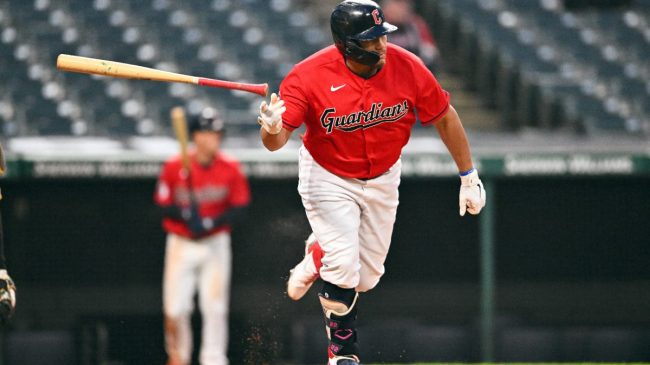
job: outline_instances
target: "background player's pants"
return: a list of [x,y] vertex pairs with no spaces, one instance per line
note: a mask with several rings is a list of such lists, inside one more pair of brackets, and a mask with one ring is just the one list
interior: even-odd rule
[[343,288],[356,288],[360,293],[372,289],[379,281],[384,272],[384,263],[389,249],[398,203],[398,190],[401,172],[401,161],[399,160],[384,174],[374,179],[365,181],[357,179],[343,178],[331,173],[318,164],[304,146],[300,150],[298,189],[312,229],[324,253],[320,273],[322,279]]
[[227,353],[228,333],[228,309],[232,261],[230,234],[225,231],[212,236],[195,241],[173,234],[167,236],[163,285],[163,308],[165,316],[173,320],[175,330],[173,334],[166,328],[166,348],[168,355],[177,354],[184,363],[189,364],[193,345],[190,319],[194,304],[193,299],[198,286],[200,308],[202,316],[202,341],[200,353],[200,361],[202,365],[228,365]]

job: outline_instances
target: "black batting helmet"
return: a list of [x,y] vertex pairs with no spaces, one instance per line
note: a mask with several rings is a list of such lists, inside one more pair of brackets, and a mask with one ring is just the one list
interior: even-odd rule
[[223,132],[224,128],[224,123],[221,117],[216,109],[211,107],[206,107],[197,115],[190,119],[188,129],[191,134],[197,131],[204,131]]
[[331,29],[335,45],[344,56],[350,58],[359,63],[370,66],[376,64],[379,60],[379,56],[375,53],[364,50],[360,45],[359,41],[371,40],[395,31],[397,27],[389,23],[385,22],[383,12],[381,8],[376,2],[369,0],[345,0],[336,6],[331,15],[330,21]]

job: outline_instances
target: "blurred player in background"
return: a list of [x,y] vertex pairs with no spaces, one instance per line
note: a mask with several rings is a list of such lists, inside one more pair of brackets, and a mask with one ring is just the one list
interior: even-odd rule
[[190,365],[192,346],[191,314],[194,306],[194,296],[198,287],[199,305],[203,320],[200,359],[202,365],[227,365],[229,297],[231,277],[231,224],[243,216],[251,198],[249,184],[237,161],[219,150],[225,124],[214,108],[205,108],[200,115],[190,121],[188,128],[195,148],[189,152],[190,166],[189,174],[183,167],[180,156],[173,157],[164,164],[155,193],[155,201],[163,210],[163,227],[167,234],[163,288],[163,303],[165,319],[165,336],[168,365]]
[[[2,222],[2,218],[0,214],[0,325],[7,324],[15,309],[16,301],[16,288],[14,283],[8,273],[4,253],[4,240]],[[6,164],[2,147],[0,145],[0,176],[4,175],[6,171]],[[0,201],[2,198],[1,191],[0,193]]]
[[435,39],[430,30],[428,25],[424,19],[414,11],[413,0],[384,0],[380,3],[386,17],[386,21],[398,27],[390,36],[390,42],[400,46],[410,51],[420,57],[427,67],[435,74],[440,70],[440,56]]
[[331,15],[330,22],[335,45],[325,48],[295,66],[280,85],[280,97],[273,93],[270,102],[261,102],[259,119],[262,143],[271,151],[278,150],[286,144],[293,131],[304,123],[307,127],[299,154],[299,192],[314,235],[307,238],[306,256],[291,272],[286,291],[293,300],[299,300],[319,276],[324,281],[318,296],[324,313],[329,344],[328,349],[328,365],[354,365],[360,362],[355,321],[358,307],[358,293],[367,291],[376,286],[384,272],[384,263],[388,252],[397,209],[401,167],[400,157],[402,148],[408,141],[417,113],[423,125],[434,125],[458,167],[461,184],[459,198],[460,215],[479,213],[485,203],[485,192],[472,161],[469,144],[459,116],[450,104],[449,94],[441,88],[436,79],[418,57],[402,48],[388,43],[386,35],[397,28],[385,21],[382,10],[375,2],[367,0],[346,0],[337,5]]

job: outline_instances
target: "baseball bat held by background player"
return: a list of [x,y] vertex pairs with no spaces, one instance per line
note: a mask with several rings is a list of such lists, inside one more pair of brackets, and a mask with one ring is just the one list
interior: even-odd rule
[[190,171],[190,165],[188,153],[188,143],[189,141],[187,124],[183,107],[174,107],[171,111],[170,116],[171,114],[172,125],[180,147],[180,152],[182,165],[188,175]]
[[64,71],[100,75],[112,77],[146,80],[187,83],[204,86],[237,90],[254,93],[262,96],[266,96],[268,91],[268,84],[253,84],[227,81],[194,76],[165,71],[132,64],[118,62],[107,60],[63,54],[59,54],[57,58],[57,68]]

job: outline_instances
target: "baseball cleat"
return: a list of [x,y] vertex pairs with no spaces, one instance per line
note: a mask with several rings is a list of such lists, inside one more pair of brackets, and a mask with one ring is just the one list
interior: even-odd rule
[[287,282],[287,293],[290,298],[297,301],[303,297],[312,285],[319,277],[319,270],[321,266],[321,259],[323,255],[321,248],[313,233],[306,239],[305,254],[303,260],[294,267],[290,272],[289,278]]
[[360,361],[358,357],[354,355],[347,355],[345,356],[336,356],[329,358],[328,363],[328,365],[360,365]]

